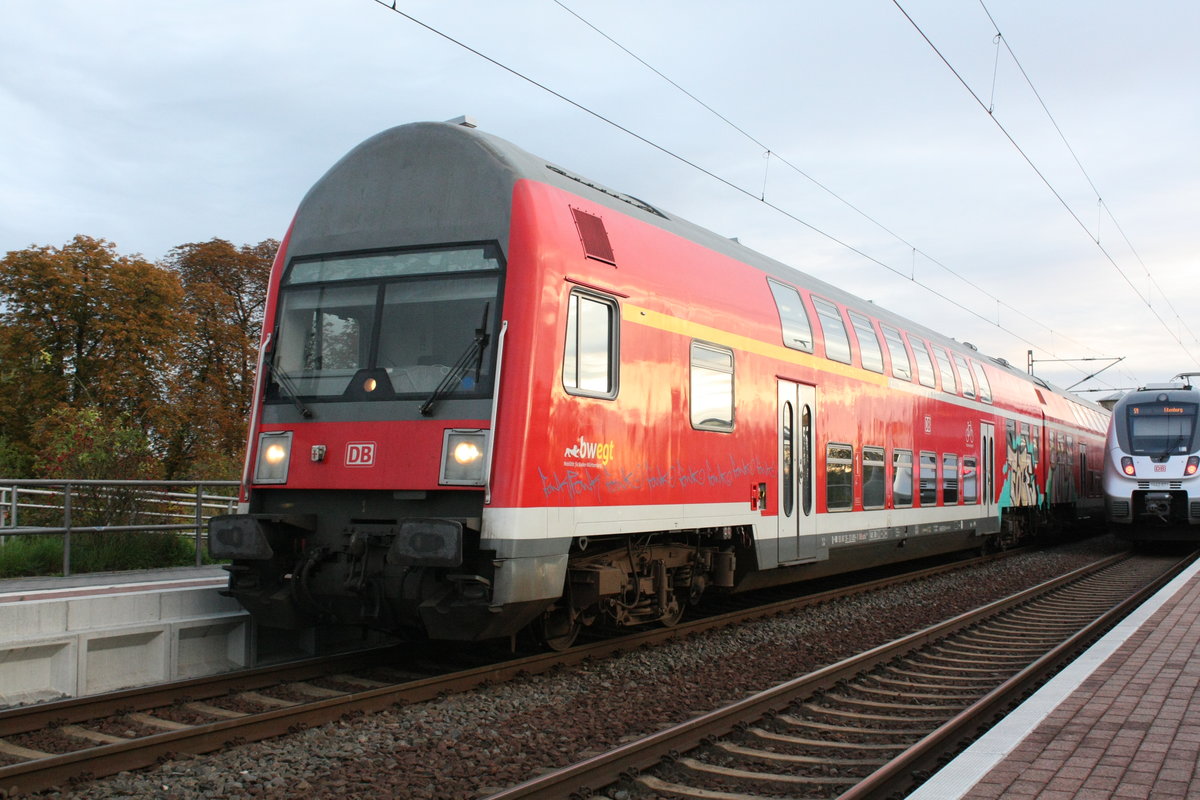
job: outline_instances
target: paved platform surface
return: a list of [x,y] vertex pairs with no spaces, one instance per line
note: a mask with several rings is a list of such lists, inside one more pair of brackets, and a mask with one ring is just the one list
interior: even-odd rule
[[1028,800],[1139,800],[1200,798],[1200,565],[1192,565],[978,741],[909,796],[909,800]]
[[101,573],[84,573],[68,576],[4,579],[0,580],[0,603],[146,591],[160,591],[171,588],[210,586],[218,587],[228,582],[228,574],[221,566],[205,566]]

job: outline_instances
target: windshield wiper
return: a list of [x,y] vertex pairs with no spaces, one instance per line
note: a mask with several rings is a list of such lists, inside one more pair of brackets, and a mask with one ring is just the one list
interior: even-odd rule
[[487,324],[490,308],[490,302],[485,305],[480,327],[476,329],[474,339],[443,378],[432,394],[419,408],[419,413],[423,416],[430,415],[436,403],[443,397],[454,389],[473,362],[477,381],[482,367],[483,354],[491,336],[487,332]]
[[282,390],[282,394],[289,398],[304,418],[313,418],[313,411],[300,399],[299,392],[291,378],[285,371],[273,363],[273,352],[266,362],[268,371],[270,376]]
[[1191,434],[1183,434],[1181,433],[1166,447],[1160,458],[1164,461],[1171,456],[1174,450],[1184,444],[1188,439]]

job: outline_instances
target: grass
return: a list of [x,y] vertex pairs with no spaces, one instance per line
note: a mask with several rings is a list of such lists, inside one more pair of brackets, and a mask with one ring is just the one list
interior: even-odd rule
[[[79,533],[71,536],[71,574],[189,566],[195,565],[195,537],[165,533],[115,532],[111,533]],[[63,553],[63,537],[59,535],[15,535],[4,537],[0,547],[0,578],[62,575]],[[202,551],[203,563],[213,563],[206,552]]]

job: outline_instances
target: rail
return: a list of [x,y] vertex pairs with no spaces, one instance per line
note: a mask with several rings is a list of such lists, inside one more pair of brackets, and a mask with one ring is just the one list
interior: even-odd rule
[[[1173,564],[1159,557],[1162,568],[1152,579],[1142,567],[1153,557],[1117,555],[802,676],[798,677],[665,729],[559,769],[547,771],[522,783],[487,796],[487,800],[535,800],[598,795],[613,786],[610,797],[630,790],[616,782],[632,780],[671,797],[766,797],[761,783],[778,787],[783,780],[804,788],[807,797],[837,796],[843,800],[905,796],[924,775],[995,720],[1045,678],[1165,584],[1195,558],[1195,554]],[[898,746],[901,755],[866,777],[855,777],[850,756],[869,766],[872,755],[850,754],[837,764],[827,753],[807,760],[810,765],[835,767],[830,772],[805,772],[805,757],[791,757],[787,778],[769,770],[738,769],[735,760],[724,760],[706,772],[736,779],[740,794],[718,791],[709,785],[680,785],[649,773],[667,761],[704,775],[704,762],[686,755],[702,745],[711,744],[800,702],[799,718],[810,705],[818,720],[829,715],[822,694],[838,703],[856,690],[857,678],[930,645],[944,645],[948,636],[969,630],[983,630],[983,624],[1013,610],[1034,608],[1039,599],[1073,584],[1084,589],[1079,594],[1089,612],[1076,617],[1077,629],[1027,666],[980,666],[981,650],[968,651],[973,678],[1013,673],[1007,680],[995,676],[999,688],[976,700],[961,699],[964,708],[939,725],[939,716],[953,713],[933,695],[921,693],[924,687],[916,687],[908,708],[919,713],[912,719],[933,730],[918,742]],[[860,717],[859,733],[876,733],[873,744],[898,734],[913,735],[919,726],[897,728],[897,713],[868,698],[857,705],[875,709],[845,713],[846,718]],[[1113,580],[1090,581],[1122,559],[1142,561],[1131,574],[1117,574]],[[826,738],[838,748],[848,749],[846,734],[855,723],[832,724],[817,722],[833,732]],[[1058,624],[1073,615],[1062,615],[1062,597],[1051,610],[1038,610],[1035,616]],[[963,669],[953,658],[938,654],[945,672]],[[1021,635],[1029,635],[1038,625],[1025,619],[1014,626]],[[903,702],[901,690],[894,699]],[[721,749],[736,753],[736,747]]]
[[425,676],[425,667],[413,668],[413,664],[442,664],[451,650],[415,651],[413,642],[399,649],[365,651],[289,664],[275,664],[240,672],[192,678],[182,681],[0,710],[0,747],[13,736],[64,724],[90,727],[91,722],[131,711],[153,715],[153,709],[180,703],[183,697],[202,703],[241,692],[339,674],[339,683],[346,683],[346,672],[355,673],[378,662],[392,667],[403,661],[408,679],[380,685],[349,695],[321,697],[284,708],[274,708],[237,718],[222,717],[178,729],[85,749],[42,756],[29,752],[20,763],[0,764],[0,797],[23,795],[62,785],[81,774],[100,777],[147,766],[174,753],[202,754],[222,749],[236,742],[255,741],[355,714],[426,701],[475,688],[591,662],[694,635],[827,602],[850,592],[862,593],[1006,557],[1010,552],[919,570],[833,590],[780,600],[685,622],[671,628],[651,628],[576,646],[566,651],[541,653],[510,659],[493,650],[499,661],[485,658],[473,666],[444,673],[438,666]]
[[203,545],[207,520],[214,515],[235,512],[237,500],[236,493],[220,493],[214,490],[237,488],[239,481],[184,481],[52,479],[2,479],[0,483],[0,544],[7,537],[16,535],[29,536],[58,535],[63,537],[63,575],[71,575],[71,540],[74,533],[152,532],[171,533],[194,531],[196,567],[202,564]]

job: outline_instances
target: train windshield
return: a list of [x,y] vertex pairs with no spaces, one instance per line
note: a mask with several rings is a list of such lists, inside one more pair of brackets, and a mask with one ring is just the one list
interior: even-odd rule
[[1197,403],[1162,403],[1157,402],[1128,406],[1127,411],[1131,455],[1173,455],[1193,452],[1197,412]]
[[499,248],[490,244],[377,254],[296,259],[285,274],[280,291],[278,324],[270,367],[267,402],[355,400],[425,399],[435,392],[448,397],[490,397],[496,349],[489,343],[494,342],[500,314],[498,302],[501,276]]

